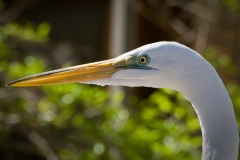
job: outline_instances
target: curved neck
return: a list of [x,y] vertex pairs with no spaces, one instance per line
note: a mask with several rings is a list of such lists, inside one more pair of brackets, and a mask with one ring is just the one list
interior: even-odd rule
[[197,113],[200,123],[202,132],[203,140],[202,147],[203,151],[202,156],[202,160],[236,160],[238,155],[239,138],[237,125],[233,108],[231,100],[225,88],[222,83],[220,84],[214,83],[209,86],[205,85],[205,88],[199,87],[189,94],[184,96],[189,99]]

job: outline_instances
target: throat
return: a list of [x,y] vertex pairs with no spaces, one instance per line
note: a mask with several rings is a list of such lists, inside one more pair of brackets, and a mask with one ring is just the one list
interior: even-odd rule
[[225,88],[218,88],[214,90],[209,91],[208,89],[204,90],[198,90],[197,92],[187,96],[185,97],[190,100],[199,118],[202,132],[202,160],[237,160],[239,142],[239,138],[236,120],[231,100]]

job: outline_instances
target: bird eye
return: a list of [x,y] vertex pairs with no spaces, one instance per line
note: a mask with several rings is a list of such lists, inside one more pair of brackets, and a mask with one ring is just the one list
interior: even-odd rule
[[140,64],[147,64],[148,62],[148,60],[146,56],[140,56],[139,59],[138,59]]

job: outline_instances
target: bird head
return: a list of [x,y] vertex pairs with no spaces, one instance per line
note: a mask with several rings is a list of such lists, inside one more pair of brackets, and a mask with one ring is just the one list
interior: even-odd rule
[[[180,82],[187,83],[181,79],[186,79],[186,76],[190,75],[189,71],[194,70],[193,67],[197,65],[202,58],[195,52],[185,46],[175,42],[156,42],[158,43],[149,44],[133,50],[113,59],[66,68],[46,72],[23,78],[12,82],[6,85],[13,86],[17,86],[21,87],[26,86],[36,86],[60,84],[76,82],[101,85],[119,85],[135,87],[136,86],[142,86],[159,88],[165,87],[177,90]],[[176,82],[179,84],[175,86]]]

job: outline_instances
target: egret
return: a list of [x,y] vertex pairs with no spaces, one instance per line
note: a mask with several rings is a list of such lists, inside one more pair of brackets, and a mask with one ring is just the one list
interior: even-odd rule
[[239,138],[238,129],[232,103],[227,91],[222,81],[213,67],[201,56],[196,52],[185,46],[175,42],[156,42],[158,43],[149,44],[136,49],[109,60],[70,67],[42,73],[17,80],[6,85],[11,86],[34,86],[58,84],[77,82],[88,84],[107,85],[118,85],[134,87],[139,86],[158,88],[169,88],[180,92],[190,101],[196,112],[200,122],[202,134],[202,160],[236,160],[238,155]]

